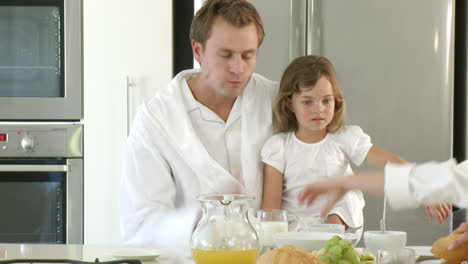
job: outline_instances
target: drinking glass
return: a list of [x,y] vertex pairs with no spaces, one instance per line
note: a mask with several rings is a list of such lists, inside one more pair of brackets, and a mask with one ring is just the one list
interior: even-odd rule
[[272,235],[276,233],[284,232],[288,232],[288,226],[287,213],[285,210],[273,209],[265,209],[257,211],[257,217],[260,223],[260,241],[263,248],[274,248],[275,244]]
[[407,248],[401,248],[403,249],[393,250],[387,250],[379,249],[376,258],[376,264],[415,264],[416,262],[415,252],[413,249]]
[[392,251],[396,251],[405,248],[406,245],[407,233],[403,231],[388,231],[388,230],[384,232],[380,231],[368,231],[370,230],[364,232],[364,243],[367,248],[376,256],[379,249],[383,250]]

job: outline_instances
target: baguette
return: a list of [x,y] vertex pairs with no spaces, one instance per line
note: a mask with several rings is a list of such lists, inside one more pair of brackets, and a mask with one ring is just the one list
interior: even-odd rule
[[288,245],[281,248],[274,249],[269,251],[265,253],[258,259],[257,264],[293,264],[291,263],[298,264],[324,264],[319,259],[310,253],[301,248],[292,245]]

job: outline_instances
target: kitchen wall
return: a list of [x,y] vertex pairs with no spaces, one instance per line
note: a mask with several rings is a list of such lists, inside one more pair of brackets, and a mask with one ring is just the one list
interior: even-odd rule
[[[84,157],[84,243],[89,244],[121,244],[119,220],[119,190],[122,171],[122,154],[127,134],[127,114],[133,115],[137,106],[143,98],[151,97],[159,88],[164,86],[170,81],[172,74],[172,1],[136,0],[83,0],[84,38]],[[131,83],[127,98],[127,76]]]

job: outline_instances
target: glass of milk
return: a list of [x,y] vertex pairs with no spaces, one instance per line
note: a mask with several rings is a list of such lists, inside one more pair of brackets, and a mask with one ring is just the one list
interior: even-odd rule
[[273,240],[272,235],[276,233],[288,232],[288,226],[287,213],[285,210],[273,209],[265,209],[257,211],[257,218],[259,221],[260,225],[259,232],[261,245],[265,248],[272,248],[276,246]]

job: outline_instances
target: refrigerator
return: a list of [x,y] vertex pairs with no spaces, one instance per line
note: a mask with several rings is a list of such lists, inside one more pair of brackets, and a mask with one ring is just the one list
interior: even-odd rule
[[[284,69],[293,58],[308,54],[327,56],[335,66],[347,105],[346,123],[358,125],[370,136],[374,144],[411,162],[443,161],[455,156],[458,160],[465,159],[466,75],[466,1],[444,0],[351,0],[250,0],[259,12],[264,22],[266,35],[258,55],[256,72],[274,80],[279,80]],[[429,246],[437,239],[450,233],[453,227],[452,214],[442,225],[428,218],[423,208],[397,212],[387,208],[386,226],[388,230],[399,230],[408,232],[407,245]],[[383,199],[365,195],[366,205],[364,209],[364,230],[379,230],[383,207]],[[462,52],[458,52],[455,60],[455,43],[463,43]],[[457,221],[463,221],[465,215],[464,211],[457,211]],[[455,80],[455,65],[462,67],[458,71],[461,75]],[[373,169],[366,167],[358,167],[354,171]],[[464,8],[465,12],[456,12],[456,8]],[[455,15],[463,14],[464,20]],[[456,39],[456,31],[462,33]]]

